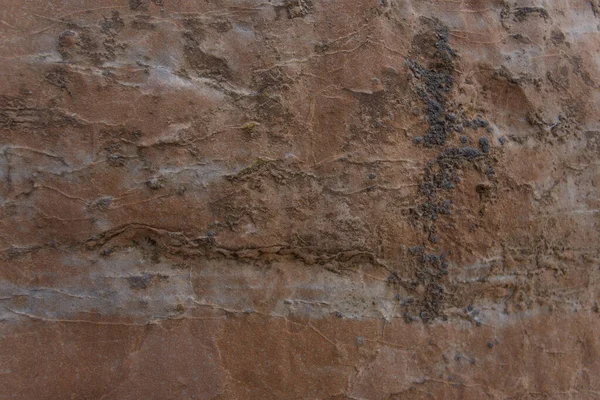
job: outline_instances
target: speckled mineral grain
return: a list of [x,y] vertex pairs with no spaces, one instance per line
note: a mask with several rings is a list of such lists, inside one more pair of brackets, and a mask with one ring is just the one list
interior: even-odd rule
[[600,7],[597,0],[0,0],[0,399],[600,399]]

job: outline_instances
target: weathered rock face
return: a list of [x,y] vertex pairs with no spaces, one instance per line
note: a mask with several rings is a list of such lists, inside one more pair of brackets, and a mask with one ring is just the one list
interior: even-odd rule
[[600,272],[600,58],[600,12],[597,1],[284,0],[280,1],[110,0],[1,1],[0,164],[0,398],[7,399],[595,399],[600,398],[600,320],[598,312]]

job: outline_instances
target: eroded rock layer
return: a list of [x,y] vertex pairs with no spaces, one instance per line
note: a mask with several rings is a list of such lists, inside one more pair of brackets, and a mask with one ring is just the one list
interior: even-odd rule
[[253,0],[198,1],[186,0],[1,0],[0,5],[1,56],[0,107],[0,399],[600,399],[600,232],[600,58],[600,9],[597,1]]

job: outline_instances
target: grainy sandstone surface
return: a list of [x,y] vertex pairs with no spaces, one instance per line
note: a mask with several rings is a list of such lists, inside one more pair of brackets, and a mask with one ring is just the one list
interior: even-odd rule
[[597,0],[447,0],[193,0],[0,0],[0,399],[600,399],[600,234],[600,9]]

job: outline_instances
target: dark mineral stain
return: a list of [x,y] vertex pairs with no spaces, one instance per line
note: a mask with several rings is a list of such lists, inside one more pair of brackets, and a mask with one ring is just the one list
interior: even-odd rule
[[304,17],[310,13],[312,9],[312,0],[285,0],[285,5],[287,13],[289,19],[300,18]]
[[484,137],[481,137],[478,142],[482,152],[485,153],[489,153],[490,149],[490,143],[488,139]]
[[414,58],[407,60],[407,64],[417,81],[416,88],[417,93],[425,103],[427,119],[429,128],[424,138],[424,144],[428,146],[445,144],[449,131],[449,125],[452,118],[447,119],[446,112],[448,97],[454,85],[454,60],[458,54],[450,47],[448,40],[448,29],[437,20],[424,20],[423,24],[430,29],[422,34],[415,36],[413,43]]
[[146,272],[140,275],[128,277],[126,278],[129,284],[130,288],[135,290],[146,289],[155,283],[155,282],[168,280],[168,276],[160,274],[152,274]]
[[151,2],[158,6],[163,6],[163,0],[129,0],[129,6],[131,10],[134,10],[147,11]]
[[68,86],[69,82],[67,69],[62,68],[57,68],[45,74],[45,78],[49,83],[58,88],[64,89],[68,91]]
[[518,22],[522,22],[526,20],[530,15],[535,15],[544,19],[545,20],[549,19],[549,15],[547,11],[542,7],[520,7],[515,10],[514,15],[514,20]]

